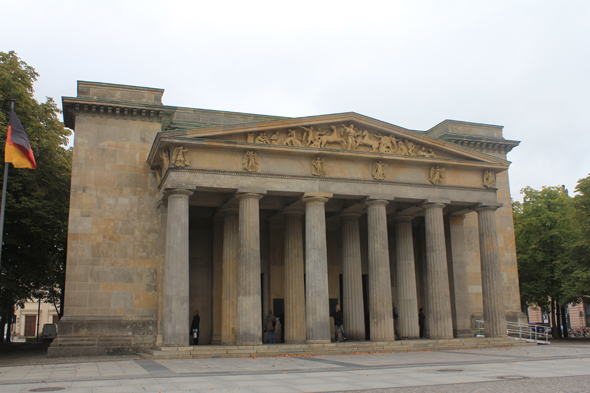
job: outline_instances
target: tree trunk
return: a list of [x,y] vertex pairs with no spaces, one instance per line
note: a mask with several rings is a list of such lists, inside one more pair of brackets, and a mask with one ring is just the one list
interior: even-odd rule
[[556,339],[559,338],[557,331],[556,316],[556,311],[555,306],[556,302],[552,298],[551,303],[551,321],[552,333],[552,337]]
[[5,322],[6,320],[5,315],[0,313],[0,342],[4,342],[4,332]]
[[568,338],[569,337],[567,320],[566,311],[566,306],[561,305],[561,312],[563,331],[563,336],[564,338]]
[[559,303],[557,302],[555,302],[556,321],[556,325],[557,333],[559,339],[562,339],[561,318],[561,308]]

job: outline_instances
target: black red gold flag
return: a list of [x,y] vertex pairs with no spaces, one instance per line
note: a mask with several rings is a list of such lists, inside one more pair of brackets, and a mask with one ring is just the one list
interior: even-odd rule
[[36,169],[36,163],[30,144],[28,137],[15,112],[11,109],[10,113],[8,131],[5,149],[5,162],[8,163],[8,162],[12,163],[15,168],[25,168]]

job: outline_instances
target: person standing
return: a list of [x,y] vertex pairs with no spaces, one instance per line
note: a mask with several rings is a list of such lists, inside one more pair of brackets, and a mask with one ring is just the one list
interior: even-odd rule
[[398,328],[399,316],[398,311],[394,303],[393,306],[393,311],[394,329],[394,334],[397,340],[401,340],[399,335],[398,332]]
[[269,310],[268,314],[265,321],[265,329],[267,333],[269,341],[270,344],[275,343],[276,343],[275,326],[277,321],[275,316],[273,315],[272,310]]
[[285,341],[285,315],[284,311],[280,313],[278,317],[281,329],[280,328],[281,336],[281,343],[284,343]]
[[342,336],[343,341],[346,340],[343,323],[343,314],[341,310],[339,305],[336,305],[335,313],[334,314],[335,336],[335,341],[338,342],[338,329],[340,329]]
[[198,333],[200,322],[199,310],[195,310],[191,325],[191,336],[193,340],[193,345],[198,345]]
[[425,338],[424,330],[425,328],[425,321],[426,317],[424,313],[423,308],[420,308],[418,318],[419,316],[419,325],[420,339]]

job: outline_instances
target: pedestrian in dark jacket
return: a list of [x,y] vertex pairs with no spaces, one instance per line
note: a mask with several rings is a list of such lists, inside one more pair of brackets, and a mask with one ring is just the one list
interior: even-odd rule
[[425,332],[424,334],[425,326],[425,321],[426,317],[422,307],[421,309],[420,307],[418,318],[419,316],[419,321],[420,339],[425,338]]
[[340,329],[342,336],[342,340],[346,340],[343,323],[343,314],[341,310],[339,305],[337,305],[335,311],[334,315],[335,335],[335,341],[338,342],[338,329]]
[[198,333],[200,321],[199,311],[195,309],[195,313],[192,320],[191,327],[191,336],[193,340],[193,345],[198,345]]
[[394,334],[397,340],[401,340],[399,335],[398,332],[398,328],[399,316],[398,311],[394,303],[393,306],[393,312],[394,330]]
[[267,333],[269,341],[269,343],[276,343],[275,327],[277,321],[275,316],[273,315],[272,310],[269,310],[268,314],[265,321],[265,329]]

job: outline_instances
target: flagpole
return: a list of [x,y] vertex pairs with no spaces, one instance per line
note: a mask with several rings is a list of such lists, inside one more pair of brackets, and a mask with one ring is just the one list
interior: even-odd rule
[[[0,269],[2,260],[1,258],[2,254],[3,234],[4,229],[5,209],[6,198],[7,186],[7,179],[8,175],[9,163],[5,161],[4,170],[3,186],[1,206],[0,219]],[[11,111],[14,111],[15,99],[11,99]]]

